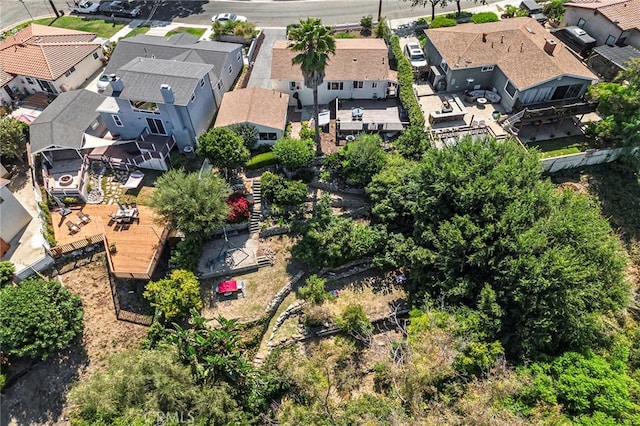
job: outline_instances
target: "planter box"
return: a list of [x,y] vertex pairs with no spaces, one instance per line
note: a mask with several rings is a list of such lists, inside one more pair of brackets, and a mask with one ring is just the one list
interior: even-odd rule
[[255,37],[251,39],[248,40],[241,36],[231,35],[223,35],[215,37],[215,40],[223,42],[234,43],[246,45],[251,45],[251,44],[255,38]]

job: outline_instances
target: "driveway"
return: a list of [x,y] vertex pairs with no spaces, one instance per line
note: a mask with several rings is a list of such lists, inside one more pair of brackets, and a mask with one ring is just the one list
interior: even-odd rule
[[276,40],[282,40],[286,39],[286,28],[267,28],[263,30],[265,36],[252,68],[250,78],[247,87],[260,87],[268,89],[271,89],[270,79],[271,75],[272,49]]

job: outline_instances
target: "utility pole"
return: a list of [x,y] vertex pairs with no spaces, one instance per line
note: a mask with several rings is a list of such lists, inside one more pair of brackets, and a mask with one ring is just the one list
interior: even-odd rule
[[61,16],[59,12],[55,6],[53,2],[53,0],[49,0],[49,2],[53,10],[56,17],[57,18],[59,18]]
[[382,16],[382,0],[379,0],[378,11],[378,20],[377,18],[378,23],[380,23]]

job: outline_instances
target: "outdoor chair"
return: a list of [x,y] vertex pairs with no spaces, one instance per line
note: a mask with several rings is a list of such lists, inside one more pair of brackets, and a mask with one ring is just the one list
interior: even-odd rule
[[76,214],[81,221],[85,224],[90,222],[91,220],[89,215],[81,211],[78,211]]
[[68,227],[70,234],[78,233],[77,232],[79,231],[79,227],[75,224],[70,221],[68,221],[64,224]]

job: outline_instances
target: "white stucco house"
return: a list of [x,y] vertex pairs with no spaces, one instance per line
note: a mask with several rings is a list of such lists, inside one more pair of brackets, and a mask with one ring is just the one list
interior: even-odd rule
[[9,244],[18,233],[28,225],[32,217],[17,199],[8,187],[11,180],[0,178],[0,250],[3,256],[5,251],[9,248]]

